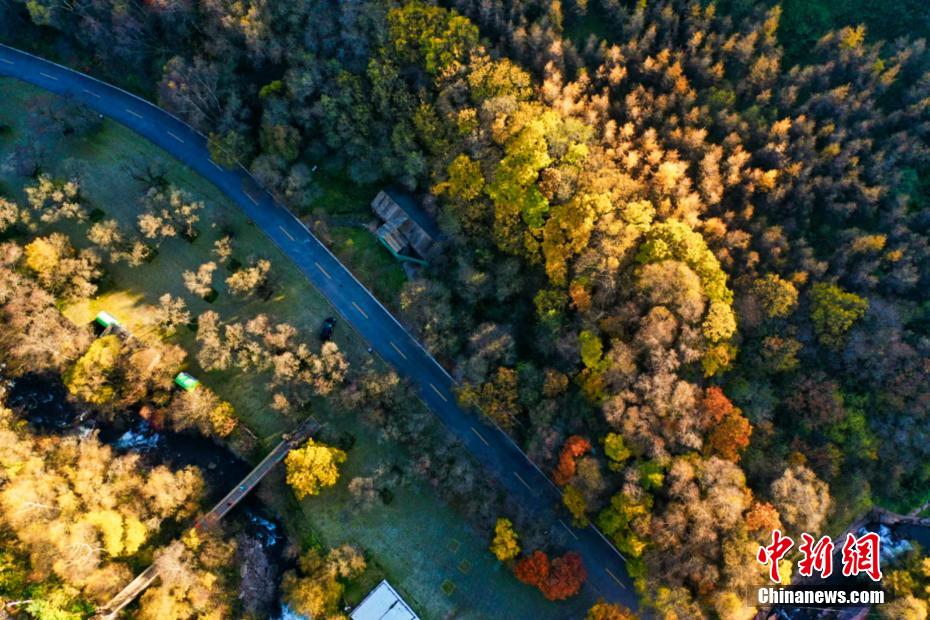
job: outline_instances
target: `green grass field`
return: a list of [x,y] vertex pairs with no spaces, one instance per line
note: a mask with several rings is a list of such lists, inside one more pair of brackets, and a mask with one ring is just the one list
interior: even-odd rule
[[615,39],[614,35],[606,22],[603,10],[597,2],[590,2],[586,11],[582,16],[571,11],[565,18],[564,35],[575,43],[577,47],[583,49],[591,35],[595,36],[597,40],[611,41]]
[[358,278],[383,302],[394,310],[398,307],[398,295],[406,279],[405,273],[397,260],[390,253],[368,230],[358,227],[340,226],[331,228],[330,233],[333,241],[332,250],[345,264],[350,265]]
[[320,195],[314,200],[299,214],[304,215],[320,210],[331,216],[350,215],[371,216],[370,202],[380,189],[376,186],[360,186],[352,182],[344,175],[336,174],[326,171],[324,167],[319,167],[313,174],[321,190]]
[[372,200],[379,190],[378,186],[359,186],[351,182],[345,175],[330,173],[322,165],[313,173],[321,191],[318,197],[296,213],[306,220],[324,222],[326,232],[321,236],[331,249],[380,300],[392,309],[397,309],[398,295],[406,277],[400,264],[377,240],[364,226],[375,219],[370,206]]
[[333,252],[378,299],[393,310],[397,310],[397,299],[406,277],[400,264],[365,227],[376,218],[371,210],[371,202],[381,187],[373,185],[355,185],[345,175],[328,171],[325,165],[320,165],[313,174],[321,193],[309,204],[295,211],[305,221],[323,223],[323,231],[317,225],[317,231]]
[[[87,139],[60,138],[48,141],[48,170],[54,177],[81,177],[82,191],[92,206],[118,220],[125,230],[134,230],[142,187],[127,172],[125,163],[139,158],[161,162],[168,171],[168,179],[206,204],[197,227],[201,235],[192,244],[179,238],[165,240],[155,261],[135,268],[120,264],[106,264],[108,275],[97,298],[65,311],[75,322],[89,322],[99,310],[106,309],[133,331],[145,331],[150,323],[148,309],[164,292],[183,297],[194,316],[210,308],[227,320],[265,313],[297,327],[302,333],[314,334],[325,317],[336,313],[329,303],[310,285],[296,267],[212,185],[156,147],[116,123],[106,122],[101,130]],[[230,273],[221,265],[214,276],[214,287],[221,294],[211,305],[185,290],[181,273],[215,258],[210,254],[214,242],[228,232],[233,236],[234,257],[244,263],[251,256],[270,259],[278,287],[270,301],[233,297],[226,289],[224,280]],[[223,385],[248,425],[261,437],[284,430],[288,422],[269,409],[263,376],[256,381],[229,381],[230,373],[203,373],[190,355],[191,372],[203,377],[209,386]],[[4,100],[0,104],[0,122],[13,126],[12,134],[2,139],[4,147],[29,134],[29,119],[23,117],[37,91],[4,79],[0,85]],[[350,358],[360,356],[368,346],[346,326],[336,332],[335,340]],[[24,205],[23,180],[6,165],[0,167],[0,184]],[[83,236],[87,226],[64,222],[54,227],[68,233],[76,246],[90,245]],[[182,328],[176,337],[179,343],[192,352],[196,344],[191,331]]]
[[[145,334],[150,325],[148,308],[166,291],[184,298],[194,314],[210,308],[228,320],[265,312],[274,320],[292,323],[312,342],[321,320],[334,312],[330,305],[246,218],[217,189],[153,145],[113,122],[106,121],[101,130],[90,138],[35,136],[29,127],[33,99],[42,92],[14,80],[0,79],[0,126],[9,125],[11,130],[0,134],[0,193],[23,202],[25,179],[14,173],[10,155],[18,140],[41,140],[48,151],[46,171],[54,176],[81,176],[83,191],[93,207],[100,208],[130,231],[136,219],[141,188],[125,171],[125,163],[135,157],[161,161],[168,171],[168,179],[208,205],[198,226],[201,234],[192,244],[180,239],[165,241],[153,262],[136,268],[107,264],[108,278],[97,298],[64,310],[75,322],[89,322],[98,310],[106,309],[135,333]],[[357,603],[377,580],[385,576],[425,618],[455,618],[518,617],[560,618],[584,615],[576,604],[549,604],[535,590],[517,582],[488,552],[486,534],[474,531],[453,508],[441,502],[425,482],[416,477],[393,489],[394,502],[357,511],[347,485],[354,476],[367,476],[380,466],[404,462],[411,458],[400,446],[382,441],[377,432],[355,416],[334,417],[322,399],[314,405],[314,415],[328,422],[336,433],[353,435],[355,441],[339,482],[319,496],[298,503],[283,482],[281,470],[262,482],[262,498],[282,516],[289,532],[304,543],[332,546],[349,541],[364,547],[373,569],[349,589],[348,601]],[[209,260],[212,243],[226,230],[233,231],[236,256],[241,262],[253,255],[270,259],[279,283],[277,293],[267,302],[234,298],[222,282],[228,274],[221,266],[213,281],[220,295],[212,305],[186,292],[180,273]],[[172,339],[188,351],[189,371],[234,405],[243,423],[268,444],[295,423],[270,410],[267,377],[244,375],[236,371],[203,372],[193,360],[197,345],[192,331],[182,327]],[[340,324],[335,339],[353,365],[382,362],[368,359],[367,344],[345,324]],[[365,244],[358,228],[340,238],[343,250],[360,256],[377,250]],[[55,226],[70,235],[76,245],[85,245],[86,225],[64,224]],[[441,587],[446,580],[456,585],[449,595]],[[456,551],[450,551],[451,540],[456,540]],[[375,258],[387,270],[382,256]],[[418,400],[409,406],[423,407]]]

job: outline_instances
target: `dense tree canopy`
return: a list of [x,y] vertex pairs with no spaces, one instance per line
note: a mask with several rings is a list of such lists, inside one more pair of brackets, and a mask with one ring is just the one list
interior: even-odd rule
[[103,603],[131,579],[132,567],[127,562],[157,533],[162,522],[183,520],[197,509],[203,484],[199,471],[192,467],[173,472],[166,467],[143,467],[138,455],[117,456],[93,434],[83,438],[36,437],[16,420],[10,411],[2,408],[0,415],[0,536],[14,536],[16,543],[4,544],[5,549],[22,549],[27,555],[36,581],[53,576],[82,592],[86,598]]
[[[61,44],[111,76],[128,67],[139,88],[210,136],[211,153],[224,166],[240,161],[289,206],[304,212],[321,190],[314,166],[357,183],[396,182],[424,194],[446,237],[445,253],[401,292],[396,306],[461,382],[459,401],[488,415],[565,489],[566,506],[577,522],[592,519],[626,555],[645,601],[664,617],[745,617],[737,592],[756,577],[751,549],[775,523],[794,533],[845,522],[877,499],[900,506],[915,504],[930,483],[927,434],[930,256],[926,214],[930,184],[930,60],[925,41],[900,38],[881,43],[854,23],[816,37],[798,24],[810,2],[762,3],[734,1],[564,2],[493,0],[260,3],[146,2],[128,14],[103,0],[71,4],[22,0],[0,6],[0,17],[58,32]],[[344,379],[345,363],[337,349],[315,350],[296,339],[293,329],[262,318],[226,325],[207,312],[198,323],[201,366],[272,371],[278,409],[305,406],[310,394],[329,394]],[[89,295],[98,279],[96,251],[72,248],[53,235],[35,240],[8,264],[25,268],[52,295]],[[146,197],[139,233],[152,243],[171,235],[196,236],[198,205],[171,187],[160,187]],[[79,187],[40,175],[42,157],[22,146],[17,167],[38,179],[29,204],[39,218],[61,221],[85,216]],[[573,589],[582,571],[568,555],[552,562],[541,549],[515,561],[516,576],[558,599]],[[74,366],[71,383],[79,390],[110,378],[81,371],[80,352],[28,351],[47,365]],[[388,436],[407,429],[391,415],[390,391],[359,390]],[[227,282],[236,294],[258,292],[268,272],[257,259]],[[197,295],[212,289],[212,272],[188,276]],[[808,44],[783,50],[782,22]],[[441,460],[425,457],[418,467],[434,480]],[[586,13],[598,27],[593,33],[577,28]],[[884,32],[906,33],[868,15]],[[920,613],[913,596],[898,605]],[[100,248],[114,232],[100,228]]]

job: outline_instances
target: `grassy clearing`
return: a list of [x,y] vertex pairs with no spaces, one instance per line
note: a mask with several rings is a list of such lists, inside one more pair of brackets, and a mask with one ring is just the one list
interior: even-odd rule
[[388,303],[392,308],[396,308],[398,296],[406,278],[404,271],[399,262],[368,230],[358,227],[341,226],[332,228],[330,232],[333,241],[332,250],[344,263],[351,265],[356,276],[380,299]]
[[360,186],[351,182],[344,174],[335,174],[320,166],[314,173],[321,191],[320,195],[311,203],[297,212],[304,219],[325,223],[325,231],[321,236],[330,248],[381,301],[393,309],[397,308],[398,295],[406,277],[400,264],[377,240],[364,226],[375,219],[370,206],[372,200],[379,190],[379,186]]
[[[378,501],[369,508],[357,508],[347,486],[353,477],[372,475],[378,467],[389,469],[401,460],[412,458],[395,446],[378,441],[371,429],[356,419],[342,419],[342,426],[351,430],[358,441],[350,450],[340,481],[320,497],[306,499],[300,504],[303,511],[315,524],[319,536],[332,544],[354,542],[367,549],[379,548],[376,560],[380,569],[402,593],[407,601],[426,618],[582,618],[585,610],[573,601],[558,604],[545,601],[538,592],[517,582],[486,548],[488,542],[460,519],[452,508],[436,499],[436,495],[417,478],[409,479],[392,489],[395,496],[389,505]],[[447,581],[453,582],[457,588],[450,594],[444,593],[442,585]],[[349,592],[354,596],[363,588]]]
[[577,47],[583,49],[592,34],[599,41],[613,42],[617,33],[614,33],[608,25],[603,10],[598,2],[590,2],[586,12],[582,15],[569,13],[565,18],[564,36],[574,42]]
[[[315,334],[324,318],[336,313],[327,300],[311,287],[294,265],[212,185],[162,151],[118,124],[106,122],[100,131],[85,139],[60,138],[48,141],[48,173],[64,177],[79,176],[91,207],[102,209],[108,217],[116,218],[126,230],[134,230],[142,187],[128,174],[125,163],[138,159],[161,162],[168,172],[168,180],[204,201],[206,207],[197,226],[200,235],[192,244],[180,238],[165,240],[153,262],[133,269],[124,264],[107,265],[108,276],[96,298],[65,310],[69,317],[78,322],[88,322],[102,308],[117,316],[132,332],[146,331],[151,322],[148,310],[164,292],[184,298],[194,316],[210,308],[227,320],[244,319],[262,312],[293,325],[305,334]],[[214,288],[221,294],[211,305],[185,290],[181,274],[215,258],[210,254],[214,241],[228,233],[232,234],[235,257],[244,263],[251,257],[263,257],[271,260],[278,289],[269,301],[235,297],[227,291],[224,280],[231,273],[220,265],[214,277]],[[268,436],[292,425],[268,407],[269,398],[263,376],[254,381],[231,381],[235,372],[204,373],[197,365],[193,354],[196,350],[193,332],[182,328],[174,339],[189,351],[191,370],[212,387],[222,386],[246,423],[260,436]],[[29,108],[36,91],[9,81],[0,81],[0,90],[4,95],[0,107],[0,122],[12,125],[12,133],[0,142],[4,148],[29,135],[29,119],[20,113]],[[347,328],[336,330],[335,341],[349,357],[357,359],[368,347],[356,333]],[[5,161],[0,166],[0,182],[9,194],[24,203],[23,182]],[[84,237],[86,226],[65,222],[53,227],[68,234],[77,246],[89,245]]]
[[379,188],[375,186],[361,186],[352,182],[344,175],[331,173],[320,167],[313,173],[321,190],[321,194],[301,211],[298,215],[306,215],[312,212],[319,210],[330,216],[356,215],[371,216],[370,203],[377,193]]
[[[165,292],[183,297],[195,314],[211,308],[228,320],[266,312],[278,321],[288,321],[305,334],[314,334],[324,316],[334,313],[329,304],[243,215],[217,189],[166,154],[119,125],[107,121],[99,133],[87,139],[42,137],[49,152],[47,171],[58,176],[81,175],[87,199],[130,230],[135,220],[141,187],[125,172],[124,164],[135,156],[164,162],[169,180],[207,203],[195,243],[172,239],[163,244],[155,261],[134,269],[123,265],[108,265],[109,278],[97,298],[65,310],[77,322],[88,322],[101,308],[110,311],[135,333],[145,334],[150,325],[149,308]],[[395,444],[383,442],[372,429],[354,416],[335,418],[321,399],[314,407],[315,415],[327,422],[336,433],[353,435],[355,442],[337,486],[299,504],[284,484],[281,468],[261,484],[262,498],[282,515],[289,532],[304,543],[332,546],[349,541],[364,547],[374,570],[348,592],[349,602],[357,602],[378,579],[386,576],[426,618],[536,617],[541,618],[580,617],[583,610],[546,602],[534,589],[518,584],[487,550],[486,534],[473,531],[451,507],[439,501],[432,489],[417,477],[394,489],[394,502],[358,511],[347,488],[352,477],[371,475],[379,466],[405,462],[412,457]],[[254,255],[270,259],[279,282],[277,294],[268,302],[232,298],[222,281],[228,275],[221,266],[213,284],[221,294],[212,305],[190,295],[183,286],[181,273],[210,259],[211,245],[226,230],[232,230],[238,260]],[[172,339],[189,352],[190,371],[235,407],[243,422],[269,443],[295,423],[270,410],[267,377],[247,375],[234,371],[205,373],[195,363],[196,344],[193,332],[183,327]],[[0,79],[0,125],[9,124],[12,130],[0,136],[0,191],[22,202],[24,179],[16,175],[9,162],[16,141],[34,139],[29,125],[30,100],[42,92],[13,80]],[[368,356],[365,343],[346,326],[336,330],[336,340],[353,365],[381,362]],[[83,226],[64,224],[57,227],[70,235],[77,245],[86,245]],[[444,580],[452,580],[457,587],[450,596],[441,591]],[[459,569],[464,559],[471,566],[467,575]],[[454,553],[448,547],[453,537],[460,544]]]

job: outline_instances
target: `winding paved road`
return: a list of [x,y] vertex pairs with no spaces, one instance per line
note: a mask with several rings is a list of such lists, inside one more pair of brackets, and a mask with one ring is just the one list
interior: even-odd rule
[[243,169],[225,169],[211,160],[204,137],[171,114],[138,97],[86,75],[4,45],[0,44],[0,75],[13,77],[80,102],[120,123],[158,145],[217,186],[244,211],[293,262],[384,360],[416,385],[423,400],[445,425],[524,507],[531,510],[565,541],[565,546],[581,554],[588,573],[585,594],[637,609],[637,600],[621,554],[592,526],[579,530],[562,520],[561,491],[532,463],[507,434],[487,421],[458,407],[452,392],[454,380],[439,364],[295,216],[258,186]]

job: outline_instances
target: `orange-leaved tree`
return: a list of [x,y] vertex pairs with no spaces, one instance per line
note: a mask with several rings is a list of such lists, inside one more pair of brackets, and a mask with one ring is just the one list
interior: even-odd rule
[[749,445],[752,427],[739,408],[735,407],[719,387],[714,386],[707,388],[701,403],[701,410],[702,422],[707,432],[707,437],[705,443],[705,452],[733,462],[739,462],[741,451]]
[[524,557],[515,564],[514,569],[515,576],[521,581],[538,588],[548,600],[562,600],[574,595],[580,590],[587,576],[581,557],[577,552],[569,552],[551,561],[545,553],[538,550]]
[[543,551],[536,551],[531,554],[520,559],[514,567],[514,575],[522,582],[540,588],[543,586],[548,578],[550,570],[550,562],[548,557]]
[[575,474],[576,464],[576,459],[587,453],[591,449],[591,445],[587,439],[577,435],[573,435],[567,439],[561,451],[558,464],[553,474],[553,478],[558,485],[563,486],[568,483]]

